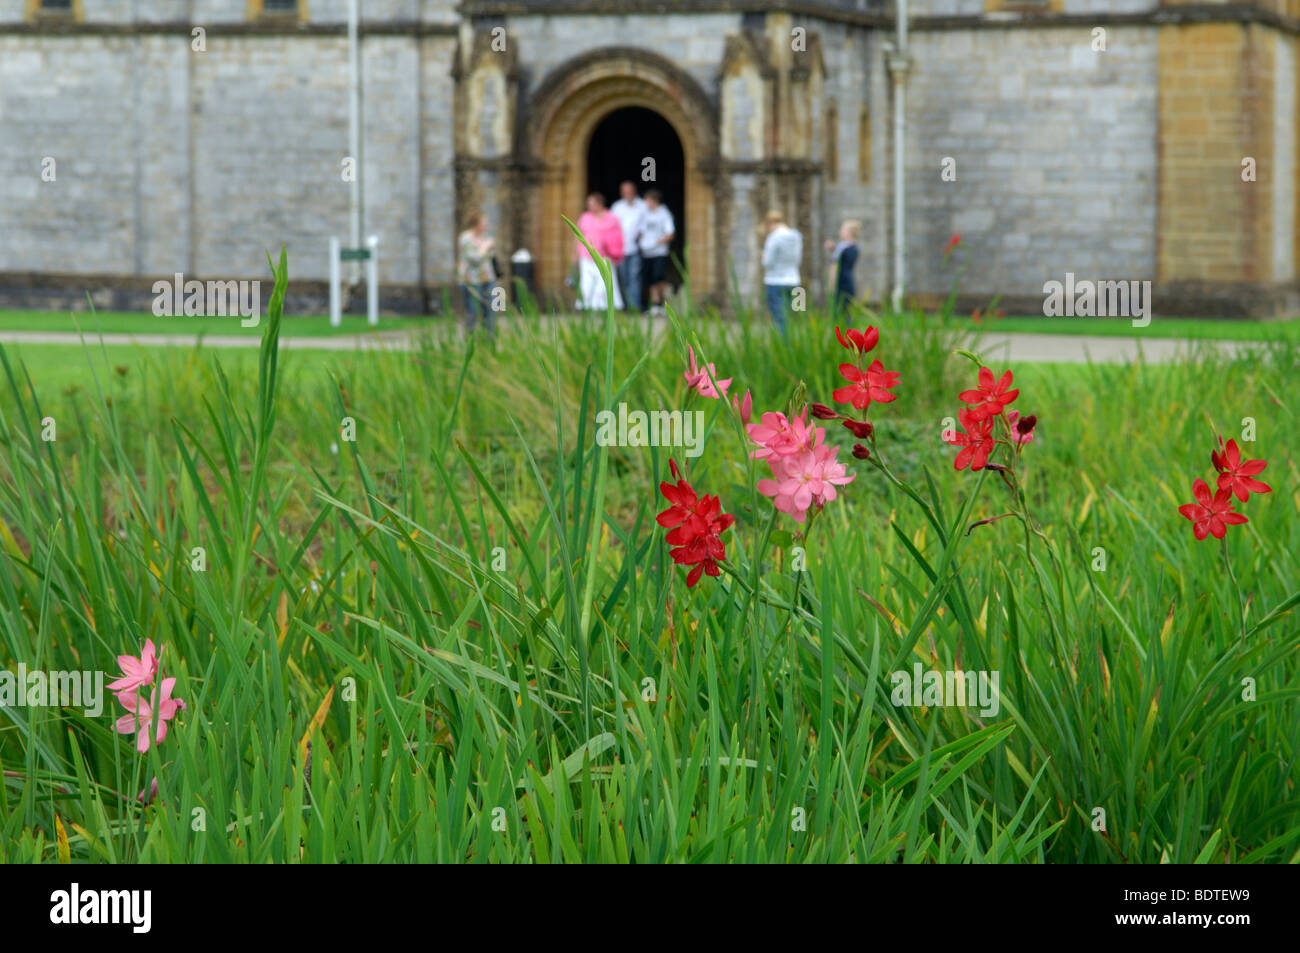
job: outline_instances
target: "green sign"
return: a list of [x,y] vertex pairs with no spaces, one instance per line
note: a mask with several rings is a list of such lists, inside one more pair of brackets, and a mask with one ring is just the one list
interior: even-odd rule
[[371,256],[370,250],[362,248],[356,249],[343,248],[340,252],[340,261],[360,261],[369,260]]

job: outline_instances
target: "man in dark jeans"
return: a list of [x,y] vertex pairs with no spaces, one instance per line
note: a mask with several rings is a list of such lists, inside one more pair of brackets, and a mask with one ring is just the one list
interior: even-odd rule
[[799,267],[802,257],[803,239],[800,233],[786,224],[783,212],[774,209],[765,214],[764,225],[766,232],[762,255],[765,289],[768,307],[775,326],[781,335],[786,334],[786,323],[791,311],[793,290],[800,285]]
[[674,221],[670,211],[662,203],[662,194],[656,189],[649,189],[645,197],[645,213],[641,220],[639,248],[651,302],[650,311],[652,315],[665,315],[664,301],[667,287],[666,282],[670,245],[675,233]]
[[642,260],[639,247],[639,241],[642,223],[646,212],[647,203],[638,196],[635,184],[629,180],[620,184],[621,198],[613,203],[610,210],[619,221],[623,235],[623,260],[617,265],[617,274],[627,310],[637,314],[641,311],[642,288]]
[[828,240],[825,244],[826,250],[832,250],[834,279],[831,305],[833,315],[837,317],[847,311],[856,298],[856,287],[854,271],[859,254],[857,242],[861,226],[857,220],[848,220],[842,224],[839,234],[839,241],[837,245]]

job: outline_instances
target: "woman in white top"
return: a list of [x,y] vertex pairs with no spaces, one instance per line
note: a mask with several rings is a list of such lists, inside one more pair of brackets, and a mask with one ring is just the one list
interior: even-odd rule
[[767,213],[764,220],[766,232],[762,258],[767,304],[773,320],[779,332],[784,335],[794,287],[800,284],[799,268],[802,257],[802,235],[787,225],[781,212],[774,210]]

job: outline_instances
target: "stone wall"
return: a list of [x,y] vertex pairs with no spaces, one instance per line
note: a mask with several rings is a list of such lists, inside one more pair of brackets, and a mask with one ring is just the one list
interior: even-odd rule
[[[1151,0],[1046,0],[1041,17],[1005,0],[918,0],[908,83],[908,290],[934,298],[947,293],[955,272],[940,261],[950,234],[964,237],[962,290],[1032,302],[1049,279],[1154,279],[1158,310],[1293,308],[1300,223],[1297,213],[1296,31],[1300,0],[1270,0],[1256,8],[1224,3],[1220,22],[1175,22],[1182,4],[1161,6],[1163,22],[1138,22]],[[537,171],[517,166],[516,138],[546,77],[576,57],[617,46],[662,56],[702,91],[717,119],[711,165],[718,298],[760,290],[758,223],[767,207],[784,207],[805,233],[805,283],[817,296],[825,292],[822,243],[845,217],[863,220],[858,287],[880,297],[891,285],[892,105],[884,48],[893,37],[876,0],[845,0],[833,15],[743,13],[737,4],[694,2],[697,13],[597,12],[605,0],[575,1],[570,15],[520,0],[467,2],[472,19],[461,19],[457,0],[365,0],[362,41],[364,234],[378,233],[385,298],[418,309],[453,279],[458,193],[482,197],[500,234],[516,227],[501,195],[521,193]],[[92,276],[146,289],[157,276],[262,277],[266,252],[287,244],[295,281],[324,281],[329,235],[347,236],[349,204],[341,166],[347,146],[345,0],[307,0],[304,26],[247,24],[248,0],[82,0],[82,24],[37,30],[25,25],[29,0],[0,0],[0,286],[19,276]],[[466,45],[496,24],[508,33],[512,51],[494,75],[464,73]],[[792,57],[786,44],[794,26],[816,38],[808,53]],[[210,26],[206,52],[191,51],[188,22]],[[1106,51],[1092,49],[1094,27],[1106,29]],[[942,162],[955,161],[956,181],[943,181]],[[1254,181],[1241,179],[1246,157],[1254,159]],[[1190,16],[1213,19],[1215,7],[1197,6]]]
[[1294,295],[1276,284],[1294,279],[1295,217],[1295,67],[1292,40],[1260,24],[1200,24],[1162,28],[1159,46],[1161,71],[1172,80],[1161,90],[1159,140],[1162,159],[1159,181],[1160,200],[1158,279],[1176,295],[1196,298],[1209,292],[1208,282],[1232,287],[1247,281],[1274,290],[1285,304],[1295,307]]
[[[347,238],[349,201],[342,163],[347,151],[347,65],[345,40],[326,36],[209,36],[206,52],[192,52],[187,35],[145,34],[116,36],[69,35],[49,38],[34,49],[29,38],[0,34],[0,264],[0,271],[100,275],[258,277],[266,272],[265,251],[288,247],[294,278],[323,281],[328,277],[328,238]],[[400,37],[367,35],[361,46],[364,129],[361,174],[365,196],[363,234],[378,233],[383,281],[411,286],[452,280],[452,222],[451,67],[453,36]],[[53,182],[40,178],[45,156],[55,160]]]
[[[72,37],[38,45],[21,36],[0,36],[0,271],[133,273],[144,254],[138,243],[146,211],[137,188],[145,158],[138,152],[135,114],[137,66],[142,48],[133,38]],[[152,164],[161,182],[174,181],[184,170],[157,168],[166,161],[156,156]],[[51,159],[53,182],[42,179]],[[155,222],[168,216],[154,214]]]
[[[881,147],[887,146],[888,86],[878,42],[869,31],[831,23],[822,28],[822,43],[827,75],[826,96],[835,105],[834,156],[823,155],[821,233],[805,238],[811,249],[819,287],[823,284],[829,263],[822,244],[826,238],[837,238],[839,223],[846,218],[862,221],[859,261],[856,272],[859,293],[880,293],[886,281],[886,237],[888,233],[887,177],[878,173]],[[828,168],[833,157],[835,169]],[[861,125],[867,124],[865,137]]]
[[692,77],[716,100],[717,74],[722,58],[726,36],[740,29],[741,15],[732,13],[680,16],[645,14],[622,15],[618,14],[566,16],[514,16],[506,18],[505,27],[516,43],[520,67],[522,92],[526,98],[551,71],[573,57],[604,47],[618,46],[638,48],[667,57]]
[[[1154,27],[1109,28],[1106,51],[1094,53],[1088,28],[917,32],[912,36],[914,65],[908,84],[907,201],[909,290],[939,294],[951,288],[955,264],[965,261],[961,290],[974,294],[1041,295],[1043,283],[1070,273],[1095,279],[1152,279],[1156,264],[1157,88],[1157,45]],[[942,252],[952,233],[960,233],[967,248],[945,267]],[[955,159],[956,181],[942,181],[944,158]]]

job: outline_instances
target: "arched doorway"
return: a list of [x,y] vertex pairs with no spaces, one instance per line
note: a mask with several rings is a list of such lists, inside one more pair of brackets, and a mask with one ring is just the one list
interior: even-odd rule
[[[529,99],[518,166],[528,170],[518,205],[523,237],[533,253],[538,289],[545,295],[570,298],[563,284],[569,269],[573,238],[561,216],[576,220],[594,181],[611,202],[622,179],[640,180],[640,159],[649,154],[656,158],[656,186],[668,197],[671,184],[670,209],[682,225],[682,241],[674,250],[684,255],[694,296],[713,293],[720,274],[713,178],[717,165],[716,112],[701,88],[672,62],[643,50],[616,48],[587,53],[557,68]],[[665,161],[662,146],[637,156],[618,142],[619,132],[628,133],[630,120],[653,115],[655,142],[675,140],[678,149]],[[636,162],[624,172],[629,157]],[[651,184],[639,182],[643,191]]]
[[[659,191],[674,220],[675,236],[670,249],[672,260],[680,261],[687,241],[687,223],[685,217],[685,171],[682,145],[673,126],[656,111],[641,106],[628,106],[611,111],[595,126],[587,150],[586,175],[587,191],[600,191],[610,204],[619,197],[620,183],[629,180],[635,183],[641,196],[651,188]],[[669,281],[674,284],[681,284],[675,264],[669,264]]]

